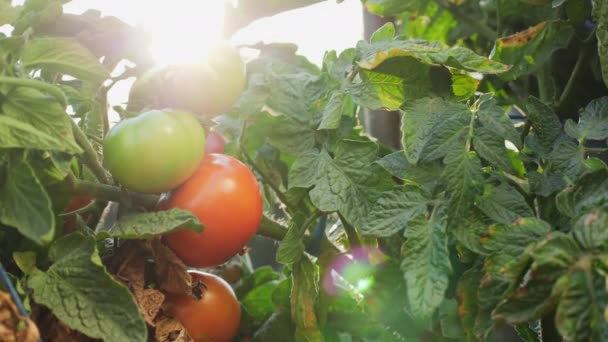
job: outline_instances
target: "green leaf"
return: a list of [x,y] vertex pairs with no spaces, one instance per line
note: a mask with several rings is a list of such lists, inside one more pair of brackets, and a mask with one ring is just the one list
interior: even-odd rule
[[570,341],[605,341],[608,337],[608,323],[605,317],[605,311],[608,306],[608,293],[606,290],[605,278],[592,269],[592,262],[590,258],[587,258],[578,263],[578,267],[570,272],[567,276],[567,286],[561,296],[560,301],[557,307],[555,319],[557,329],[564,339]]
[[388,61],[373,70],[361,70],[359,73],[360,80],[352,83],[347,86],[347,90],[351,95],[354,102],[364,107],[371,109],[378,109],[385,108],[389,110],[398,110],[405,101],[427,96],[433,91],[431,80],[429,73],[429,67],[421,63],[410,57],[403,57]]
[[597,24],[596,35],[598,42],[598,55],[601,66],[604,82],[608,87],[608,2],[601,0],[593,0],[593,6],[592,15]]
[[443,300],[449,281],[449,277],[452,272],[447,244],[446,223],[447,219],[444,209],[437,207],[430,218],[418,217],[409,224],[405,233],[407,239],[402,248],[403,257],[401,267],[405,277],[409,310],[412,315],[419,318],[430,318],[433,313]]
[[421,5],[419,0],[408,1],[394,0],[364,0],[363,2],[366,8],[369,12],[379,16],[390,16],[400,14],[406,11],[416,10]]
[[6,225],[14,227],[24,236],[38,244],[44,244],[51,241],[54,234],[55,218],[49,196],[40,182],[37,178],[31,166],[26,161],[22,160],[14,164],[10,164],[4,185],[0,185],[0,222]]
[[69,150],[63,142],[52,136],[36,129],[36,128],[29,124],[0,113],[0,148],[20,148],[44,150],[59,151],[64,151]]
[[510,224],[499,224],[491,226],[488,230],[486,235],[482,239],[482,243],[485,249],[493,253],[497,253],[513,257],[517,257],[523,254],[526,248],[546,236],[551,230],[551,226],[543,220],[532,218],[522,218]]
[[500,75],[501,78],[511,80],[534,72],[547,63],[554,51],[567,47],[574,33],[573,27],[568,23],[564,21],[550,21],[546,22],[542,22],[531,28],[497,40],[493,50],[489,56],[492,60],[513,66],[510,70]]
[[487,254],[487,251],[482,247],[480,239],[486,233],[488,224],[486,219],[478,208],[470,206],[457,217],[458,218],[452,220],[449,230],[450,232],[456,240],[458,242],[468,249],[482,255]]
[[147,329],[131,294],[127,288],[117,282],[107,272],[102,264],[93,238],[87,237],[78,233],[74,233],[59,239],[50,247],[49,256],[53,264],[45,271],[35,270],[30,276],[26,285],[33,290],[33,297],[36,302],[47,307],[68,327],[79,331],[90,337],[102,339],[109,341],[147,341]]
[[464,146],[467,130],[470,123],[471,113],[468,107],[464,104],[449,102],[440,98],[426,98],[415,101],[407,106],[404,112],[402,122],[403,144],[405,148],[405,153],[410,163],[415,164],[421,161],[430,161],[444,157],[452,146],[458,145]]
[[491,163],[494,168],[501,170],[510,171],[513,169],[512,164],[505,145],[505,140],[493,131],[484,127],[479,127],[475,129],[475,133],[472,142],[476,152],[478,152],[481,157]]
[[14,22],[19,16],[21,10],[20,6],[11,6],[11,0],[0,0],[0,26]]
[[478,197],[475,203],[482,211],[486,215],[496,222],[505,224],[509,224],[519,218],[526,217],[533,217],[534,213],[527,203],[525,198],[516,189],[505,183],[503,183],[495,187],[490,185],[485,185],[484,194]]
[[324,341],[318,324],[318,320],[315,311],[315,304],[317,300],[319,290],[318,285],[319,276],[318,271],[313,263],[306,256],[293,265],[292,277],[291,302],[291,317],[296,327],[295,332],[296,341]]
[[109,238],[132,239],[147,239],[180,229],[189,229],[199,232],[203,231],[203,227],[196,216],[189,211],[180,209],[170,209],[170,210],[142,213],[136,213],[123,216],[107,231],[101,231],[95,236],[99,240]]
[[64,73],[80,79],[90,81],[98,84],[110,77],[109,73],[89,50],[72,38],[46,37],[29,40],[24,47],[22,54],[22,62],[24,67],[29,70],[40,69],[51,72]]
[[244,297],[247,293],[251,291],[257,287],[269,282],[273,282],[280,279],[280,274],[276,272],[269,266],[262,266],[255,269],[254,272],[243,277],[241,281],[234,291],[239,299]]
[[458,282],[456,290],[456,294],[458,298],[459,306],[459,313],[464,330],[466,341],[475,341],[474,332],[473,330],[478,311],[478,307],[477,290],[481,280],[482,275],[483,275],[480,269],[476,267],[472,267],[472,268],[463,273]]
[[306,188],[313,187],[309,194],[314,205],[319,209],[326,212],[339,211],[352,225],[361,226],[371,206],[379,196],[381,192],[391,187],[391,178],[375,163],[378,152],[378,145],[369,141],[341,140],[334,146],[333,157],[326,150],[305,154],[296,160],[289,172],[289,188],[298,187]]
[[[47,148],[36,147],[42,150],[50,149],[68,152],[74,152],[78,153],[82,151],[75,141],[70,120],[72,120],[67,114],[62,106],[54,98],[44,94],[37,90],[32,88],[19,87],[10,92],[7,99],[2,105],[2,110],[7,116],[20,121],[51,137],[57,141]],[[59,144],[60,148],[56,147]]]
[[608,97],[602,97],[593,100],[585,107],[584,111],[580,114],[579,121],[577,125],[570,119],[566,122],[566,126],[565,128],[567,132],[572,132],[572,137],[581,140],[589,139],[596,140],[608,139]]
[[273,293],[277,285],[276,281],[268,282],[256,287],[247,293],[244,297],[239,300],[250,316],[257,321],[262,321],[269,317],[275,310],[275,306],[272,299]]
[[382,193],[381,197],[374,203],[367,218],[367,223],[361,226],[361,230],[363,234],[379,237],[388,237],[402,230],[408,226],[409,222],[426,212],[427,200],[424,196],[416,192],[408,191],[404,188],[397,188],[390,191]]
[[416,165],[411,165],[405,155],[404,151],[398,151],[385,156],[376,162],[392,175],[402,179],[419,187],[430,194],[438,183],[442,170],[441,162],[437,161],[426,163],[420,163]]
[[297,216],[292,218],[286,235],[279,244],[276,256],[276,261],[282,264],[290,265],[300,260],[305,250],[305,246],[303,240],[304,235],[306,232],[307,228],[302,217]]
[[587,174],[580,179],[574,187],[570,187],[565,189],[556,196],[556,204],[559,210],[564,214],[570,217],[577,217],[593,207],[598,207],[608,202],[608,170],[603,169]]
[[411,57],[427,65],[443,65],[463,70],[483,73],[494,74],[505,72],[510,68],[506,65],[478,55],[466,48],[458,46],[450,47],[446,48],[436,43],[431,43],[421,40],[391,40],[371,43],[360,41],[357,46],[358,65],[364,69],[374,69],[387,60],[397,57]]
[[445,168],[441,176],[446,183],[450,198],[448,209],[448,215],[450,218],[450,225],[454,225],[458,220],[459,213],[466,212],[473,205],[474,199],[481,191],[481,184],[483,180],[483,174],[481,168],[481,162],[475,153],[456,149],[452,149],[444,160]]
[[496,104],[496,100],[488,94],[485,94],[480,97],[477,113],[477,118],[482,127],[492,132],[496,135],[514,144],[517,148],[522,149],[522,144],[520,134],[515,128],[513,123],[503,108],[502,108]]
[[583,248],[588,250],[599,249],[603,251],[608,251],[608,228],[608,213],[606,209],[598,208],[591,211],[587,214],[580,217],[574,225],[572,232],[574,238]]
[[321,122],[318,129],[335,129],[339,128],[342,115],[352,116],[354,113],[354,105],[350,96],[344,92],[340,91],[335,91],[332,95],[323,110]]
[[548,155],[553,148],[554,143],[562,134],[562,127],[558,117],[549,106],[546,105],[536,98],[532,96],[528,98],[527,109],[528,118],[534,131],[534,137],[537,142],[536,146],[538,147],[536,152],[540,153],[543,156]]
[[383,25],[374,32],[371,37],[370,40],[371,43],[382,41],[388,41],[393,39],[395,35],[396,30],[394,25],[392,22],[388,22]]
[[265,104],[274,115],[283,115],[296,122],[309,125],[318,125],[321,118],[321,112],[316,106],[316,102],[326,95],[327,85],[322,77],[309,73],[300,72],[298,73],[288,73],[272,77],[269,82],[270,90]]
[[454,69],[451,70],[452,88],[452,92],[457,99],[465,100],[473,96],[477,90],[481,82],[466,73],[459,73]]

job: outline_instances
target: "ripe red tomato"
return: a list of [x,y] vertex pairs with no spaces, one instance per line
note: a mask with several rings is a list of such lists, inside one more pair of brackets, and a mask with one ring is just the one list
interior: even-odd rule
[[240,251],[256,232],[261,221],[263,207],[261,194],[255,177],[245,164],[234,158],[220,154],[208,154],[203,160],[200,166],[188,180],[175,190],[165,204],[161,205],[161,209],[178,208],[188,210],[198,217],[205,229],[200,233],[190,230],[179,230],[169,234],[164,237],[167,244],[187,265],[195,267],[207,267],[219,265],[225,262]]
[[206,141],[205,150],[205,154],[216,153],[224,153],[224,146],[227,142],[227,140],[221,133],[214,131],[209,131]]
[[188,271],[192,275],[194,288],[193,292],[196,296],[200,290],[200,300],[191,296],[166,294],[167,312],[179,320],[192,338],[196,341],[229,341],[237,334],[240,322],[241,312],[239,303],[231,287],[222,279],[212,274],[196,271]]
[[[74,196],[70,201],[68,205],[64,211],[66,213],[72,212],[80,209],[90,204],[93,200],[93,198],[88,196]],[[68,234],[76,230],[76,216],[71,216],[66,218],[63,225],[63,233]],[[88,213],[81,216],[86,223],[90,218],[92,214]]]

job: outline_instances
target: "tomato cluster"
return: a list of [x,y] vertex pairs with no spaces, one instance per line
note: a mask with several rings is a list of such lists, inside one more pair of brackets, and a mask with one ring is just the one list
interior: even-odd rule
[[[221,45],[205,63],[172,66],[150,71],[138,80],[131,89],[128,109],[140,112],[137,116],[123,120],[112,128],[103,141],[104,165],[116,180],[126,189],[147,193],[169,193],[164,202],[159,205],[159,210],[178,208],[191,211],[205,227],[201,233],[185,229],[165,235],[163,240],[187,266],[200,268],[220,265],[241,251],[257,230],[262,218],[262,199],[256,178],[247,166],[235,158],[222,154],[226,140],[220,133],[210,131],[207,135],[201,123],[200,117],[210,117],[227,111],[239,97],[245,85],[245,68],[237,50]],[[228,340],[236,334],[240,317],[240,306],[231,288],[222,280],[209,274],[192,272],[193,277],[201,292],[200,298],[167,294],[168,312],[178,318],[194,340]]]

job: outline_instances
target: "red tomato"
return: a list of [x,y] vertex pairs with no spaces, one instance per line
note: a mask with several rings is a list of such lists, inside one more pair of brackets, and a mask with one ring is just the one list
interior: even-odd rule
[[[231,287],[222,279],[212,274],[195,271],[188,271],[192,275],[194,288],[193,292],[199,299],[192,296],[166,294],[167,312],[179,320],[192,338],[196,341],[229,341],[237,334],[240,322],[241,312],[239,303]],[[200,296],[197,295],[200,290]]]
[[[64,211],[66,213],[72,212],[80,209],[86,206],[92,202],[94,198],[87,196],[76,196],[73,197]],[[76,230],[76,216],[70,216],[65,219],[63,227],[63,233],[68,234]],[[90,218],[92,214],[88,213],[81,216],[86,223]]]
[[216,153],[224,153],[224,146],[228,140],[220,133],[215,131],[209,131],[206,139],[205,150],[205,154]]
[[184,229],[166,235],[165,240],[169,247],[188,265],[194,267],[207,267],[219,265],[225,262],[240,251],[256,232],[261,221],[263,208],[262,199],[256,178],[245,164],[234,158],[220,154],[208,154],[203,160],[200,166],[188,180],[174,191],[165,204],[160,207],[164,209],[177,208],[188,210],[198,217],[204,228],[203,233]]

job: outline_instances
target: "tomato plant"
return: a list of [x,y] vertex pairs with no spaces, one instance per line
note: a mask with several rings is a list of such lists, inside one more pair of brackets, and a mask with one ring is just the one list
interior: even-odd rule
[[245,245],[255,234],[261,221],[262,215],[262,200],[257,181],[252,172],[240,161],[232,157],[219,154],[209,154],[203,160],[200,166],[187,181],[174,191],[166,203],[161,206],[165,208],[178,208],[188,210],[198,217],[204,227],[204,231],[199,233],[188,230],[180,230],[165,236],[165,241],[187,265],[195,267],[207,267],[222,264],[230,258],[240,252]]
[[194,115],[188,112],[168,110],[152,110],[120,122],[110,130],[105,138],[103,146],[104,152],[104,165],[121,184],[131,190],[149,193],[158,193],[170,190],[185,181],[194,171],[202,159],[205,147],[205,135],[202,127],[198,122]]
[[228,283],[218,276],[208,273],[196,271],[188,271],[192,277],[194,286],[192,295],[167,295],[167,303],[168,312],[180,321],[195,341],[229,341],[237,334],[241,315],[241,308],[234,292]]
[[[80,15],[65,13],[60,0],[28,0],[20,2],[0,1],[0,169],[0,317],[23,316],[0,324],[0,340],[20,336],[19,325],[37,326],[43,341],[161,341],[214,338],[238,341],[604,341],[608,335],[606,274],[608,269],[608,2],[604,0],[467,0],[364,0],[366,36],[349,49],[327,51],[320,63],[308,61],[292,43],[259,43],[232,48],[225,42],[206,61],[157,67],[151,63],[146,34],[116,18],[91,9]],[[226,8],[225,37],[256,21],[320,1],[241,1]],[[81,215],[77,232],[57,233],[68,213]],[[113,93],[135,76],[128,103],[114,103]],[[211,275],[187,271],[190,266],[230,278],[234,291]],[[79,211],[84,202],[65,208],[69,199],[93,199],[96,204]],[[253,52],[245,67],[239,53]],[[217,131],[231,139],[226,149]],[[113,128],[113,108],[121,118]],[[73,225],[69,215],[65,230]]]

